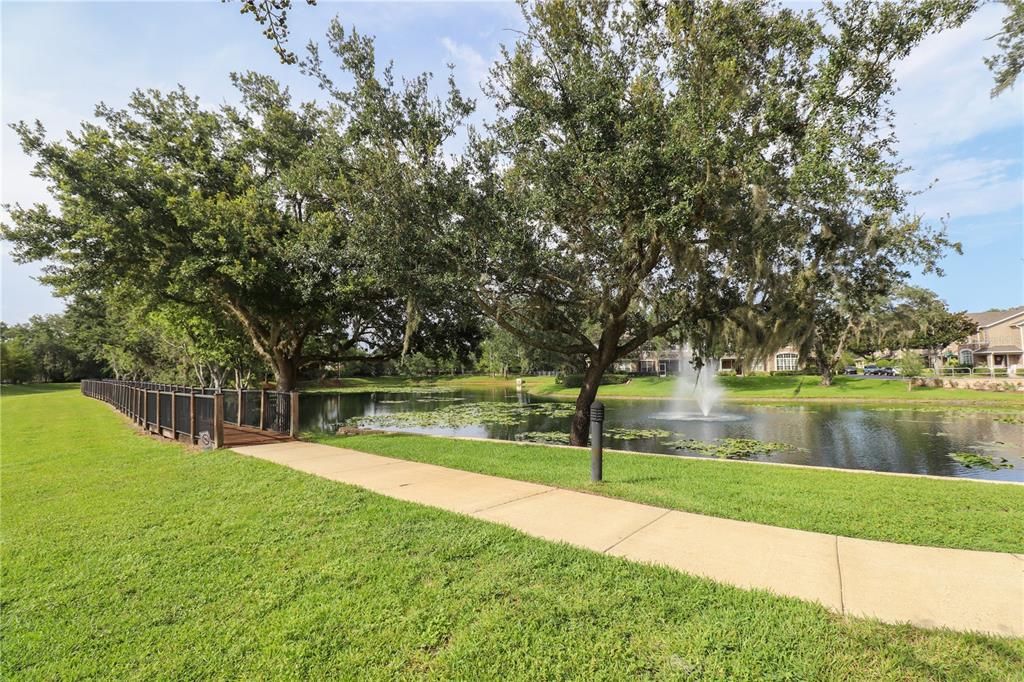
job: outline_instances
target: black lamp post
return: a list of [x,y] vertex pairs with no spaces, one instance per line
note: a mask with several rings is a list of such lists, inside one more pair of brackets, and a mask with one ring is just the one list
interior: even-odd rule
[[590,411],[590,417],[591,423],[590,427],[591,453],[591,482],[602,482],[603,471],[602,470],[602,450],[604,411],[604,407],[603,403],[599,401],[595,401],[591,406]]

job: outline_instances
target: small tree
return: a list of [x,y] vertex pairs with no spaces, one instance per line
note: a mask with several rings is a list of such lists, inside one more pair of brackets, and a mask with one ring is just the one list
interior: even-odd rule
[[507,376],[510,369],[521,361],[521,345],[515,337],[499,327],[494,326],[480,345],[480,358],[477,366],[482,370],[493,375]]
[[912,390],[913,384],[913,380],[918,377],[922,376],[924,369],[924,364],[919,354],[911,350],[907,349],[904,351],[899,365],[902,375],[907,378],[908,391]]
[[943,361],[943,351],[951,344],[961,341],[977,331],[977,324],[963,312],[951,312],[945,303],[933,292],[924,288],[912,286],[900,286],[891,297],[880,299],[872,308],[871,314],[866,316],[855,339],[850,341],[860,354],[870,354],[889,351],[899,348],[911,348],[925,351],[933,360],[935,369],[941,369]]
[[29,352],[19,340],[5,338],[0,340],[0,380],[4,383],[13,383],[17,384],[31,382],[38,371]]

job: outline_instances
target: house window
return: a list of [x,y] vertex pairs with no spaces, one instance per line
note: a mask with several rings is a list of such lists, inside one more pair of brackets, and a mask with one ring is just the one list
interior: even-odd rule
[[798,356],[796,353],[778,353],[775,359],[776,371],[796,371]]
[[974,366],[974,357],[973,352],[969,349],[962,349],[959,353],[959,363],[964,366]]

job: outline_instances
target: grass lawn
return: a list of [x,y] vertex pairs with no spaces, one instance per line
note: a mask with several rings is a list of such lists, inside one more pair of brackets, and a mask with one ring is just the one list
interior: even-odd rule
[[[832,386],[822,387],[818,378],[813,376],[770,376],[736,377],[717,377],[726,390],[726,400],[747,401],[806,400],[874,402],[911,401],[915,402],[950,401],[969,404],[990,404],[1024,406],[1024,392],[997,392],[929,387],[917,387],[908,392],[906,382],[899,380],[866,379],[859,377],[835,377]],[[625,397],[640,398],[671,398],[676,386],[676,377],[635,377],[626,384],[600,386],[599,396],[603,398]],[[579,389],[566,389],[554,383],[552,377],[531,377],[526,380],[529,390],[539,395],[575,397]]]
[[2,552],[3,655],[0,667],[2,678],[272,678],[613,679],[638,678],[763,680],[768,679],[1009,680],[1024,670],[1024,641],[893,626],[837,616],[813,604],[727,587],[685,575],[533,539],[501,526],[394,500],[225,451],[198,453],[139,434],[107,406],[68,391],[5,391],[1,400]]
[[771,466],[762,464],[608,452],[604,454],[604,482],[596,486],[589,481],[589,450],[443,438],[406,434],[316,436],[322,442],[367,452],[504,477],[593,492],[652,505],[741,520],[860,538],[915,544],[1019,553],[1024,551],[1024,486],[956,480],[941,480]]
[[[726,400],[768,402],[798,400],[891,403],[895,402],[950,403],[961,405],[986,405],[1024,409],[1024,392],[999,392],[929,387],[918,387],[909,392],[904,381],[838,376],[831,387],[820,386],[818,378],[813,376],[756,376],[752,377],[718,377],[726,390]],[[305,389],[310,391],[353,392],[399,390],[410,387],[438,387],[456,389],[507,387],[514,388],[516,379],[485,376],[457,376],[416,378],[396,377],[366,378],[344,378],[338,386]],[[600,398],[671,398],[676,386],[676,377],[633,377],[628,383],[602,386],[599,391]],[[579,389],[566,389],[554,383],[554,377],[525,377],[524,382],[528,391],[536,395],[575,399]]]

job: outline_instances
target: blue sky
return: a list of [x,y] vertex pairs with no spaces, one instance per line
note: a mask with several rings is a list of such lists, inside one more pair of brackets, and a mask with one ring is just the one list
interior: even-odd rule
[[[53,135],[76,127],[100,100],[119,107],[136,87],[170,89],[179,83],[210,105],[235,99],[227,76],[231,71],[256,70],[279,77],[300,100],[322,97],[315,87],[293,67],[282,66],[250,16],[240,16],[237,5],[214,2],[4,2],[0,5],[2,138],[1,203],[47,201],[44,184],[29,175],[30,161],[22,154],[7,124],[39,118]],[[936,290],[954,309],[980,310],[1024,304],[1024,82],[994,101],[988,96],[992,80],[981,59],[995,48],[986,38],[997,32],[1003,8],[990,5],[959,30],[930,38],[898,67],[901,90],[894,101],[902,155],[913,168],[904,178],[906,188],[922,191],[937,179],[932,189],[915,198],[912,206],[932,222],[948,215],[951,236],[963,243],[965,254],[944,260],[945,278],[915,276],[915,281]],[[454,63],[461,88],[480,102],[478,119],[491,111],[479,95],[478,85],[503,42],[511,42],[521,23],[516,5],[510,2],[321,2],[314,8],[299,3],[291,13],[291,47],[298,52],[311,39],[321,39],[331,16],[338,14],[344,22],[376,37],[379,60],[394,59],[399,75],[429,70],[442,77],[449,62]],[[0,315],[7,322],[21,322],[33,314],[60,311],[64,305],[33,279],[39,266],[14,264],[3,248]]]

